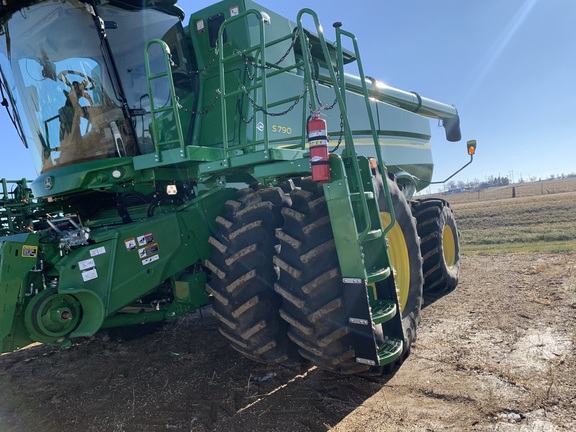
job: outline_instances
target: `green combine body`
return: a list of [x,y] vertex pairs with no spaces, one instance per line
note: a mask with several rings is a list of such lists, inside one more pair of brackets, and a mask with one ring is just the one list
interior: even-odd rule
[[[9,352],[37,341],[69,346],[75,338],[90,336],[103,328],[131,326],[174,319],[210,304],[232,346],[257,362],[280,363],[303,359],[334,372],[355,373],[398,363],[408,354],[420,317],[423,289],[438,292],[453,289],[457,284],[459,264],[457,229],[448,203],[438,200],[410,200],[432,180],[429,118],[442,120],[449,141],[460,141],[458,113],[454,107],[387,86],[364,74],[355,37],[335,23],[335,43],[326,41],[315,12],[304,8],[293,22],[251,1],[222,1],[191,15],[188,22],[174,1],[7,0],[0,8],[0,82],[15,126],[32,153],[40,175],[35,181],[3,181],[0,248],[0,351]],[[310,118],[325,119],[329,137],[330,180],[316,181],[309,147],[319,144],[306,134]],[[303,19],[313,22],[313,29],[303,27]],[[354,65],[357,75],[344,71]],[[345,40],[353,49],[342,49]]]

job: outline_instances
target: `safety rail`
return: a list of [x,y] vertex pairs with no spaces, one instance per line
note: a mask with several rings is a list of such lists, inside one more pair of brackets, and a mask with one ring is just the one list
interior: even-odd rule
[[[0,198],[0,235],[15,234],[26,230],[30,221],[26,221],[25,219],[29,212],[33,199],[31,191],[28,187],[29,180],[24,179],[18,180],[9,180],[2,178],[0,182],[2,189],[2,195]],[[12,190],[9,190],[9,185],[12,185]]]
[[[269,42],[265,41],[265,30],[261,13],[256,10],[249,10],[225,21],[220,27],[218,37],[218,45],[220,84],[220,93],[222,118],[223,146],[226,156],[237,150],[243,150],[262,145],[265,152],[269,151],[269,139],[268,118],[270,114],[269,109],[290,103],[295,105],[301,99],[307,100],[307,91],[299,95],[271,102],[268,101],[267,80],[282,73],[305,67],[305,61],[300,61],[284,66],[280,66],[281,60],[277,63],[269,63],[266,58],[266,49],[289,40],[295,41],[296,34],[288,34]],[[236,97],[240,94],[245,94],[251,103],[253,124],[252,136],[257,137],[257,130],[263,134],[261,139],[256,139],[235,145],[230,145],[228,134],[227,103],[230,98]],[[226,27],[240,20],[246,19],[251,15],[255,15],[259,24],[259,43],[243,50],[235,50],[231,55],[225,55],[224,48],[224,34]],[[229,63],[238,62],[239,57],[254,64],[254,74],[251,78],[254,84],[233,89],[229,91],[226,84],[225,66]],[[305,149],[305,138],[304,133],[300,144],[284,146],[290,148]],[[259,111],[263,113],[261,128],[257,123],[255,114]],[[260,97],[257,96],[260,90]]]
[[[345,147],[342,156],[350,161],[352,171],[353,183],[358,185],[358,194],[360,206],[360,215],[364,223],[358,237],[358,241],[362,242],[367,237],[371,227],[371,219],[368,205],[368,201],[361,178],[360,168],[358,162],[351,129],[346,109],[346,87],[343,76],[344,66],[342,36],[349,37],[353,43],[355,56],[362,86],[362,91],[371,128],[377,160],[380,171],[384,176],[385,169],[370,103],[370,98],[367,88],[360,55],[356,38],[352,33],[342,30],[340,23],[333,24],[336,30],[336,42],[337,66],[342,78],[338,79],[332,63],[329,51],[318,16],[313,10],[305,8],[298,13],[297,24],[300,32],[304,34],[302,19],[304,15],[308,15],[313,19],[322,51],[326,61],[326,65],[342,117]],[[395,220],[391,197],[385,180],[384,187],[389,210],[391,215],[391,222],[383,231],[384,235],[394,226]],[[309,89],[313,88],[313,82],[312,69],[313,65],[309,64],[307,56],[303,56],[306,64],[305,71],[305,78]],[[307,52],[306,39],[301,37],[302,53]],[[313,109],[319,109],[314,98],[309,98]]]
[[[162,149],[169,148],[176,143],[180,148],[180,154],[183,159],[186,155],[182,126],[180,119],[178,101],[176,94],[172,73],[172,64],[170,50],[169,46],[162,39],[152,39],[146,44],[145,51],[145,63],[150,104],[152,132],[156,150],[155,155],[156,162],[162,162]],[[152,81],[168,77],[170,97],[170,102],[159,108],[155,107]],[[160,132],[161,128],[157,123],[158,114],[172,112],[177,134],[176,138],[162,140]],[[165,69],[160,72],[153,74],[151,70],[149,51],[152,45],[159,45],[163,55]]]

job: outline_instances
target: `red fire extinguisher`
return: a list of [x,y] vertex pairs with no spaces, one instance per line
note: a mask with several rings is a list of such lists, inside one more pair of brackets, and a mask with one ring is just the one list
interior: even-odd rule
[[327,183],[330,179],[330,166],[328,150],[328,145],[327,124],[325,120],[320,118],[319,111],[315,111],[310,116],[307,125],[307,134],[310,151],[310,160],[312,180],[322,183]]

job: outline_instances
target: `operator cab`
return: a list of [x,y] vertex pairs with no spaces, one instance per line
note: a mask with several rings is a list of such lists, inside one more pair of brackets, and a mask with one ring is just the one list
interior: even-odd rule
[[[76,0],[44,1],[11,1],[8,6],[0,6],[0,61],[1,75],[26,145],[32,148],[39,174],[63,166],[100,159],[131,156],[153,152],[149,93],[155,95],[154,107],[172,104],[169,79],[148,81],[145,65],[145,45],[151,39],[161,39],[169,46],[173,62],[172,71],[178,103],[193,110],[196,73],[194,58],[181,23],[183,12],[170,1],[140,1],[134,0],[93,2]],[[151,72],[161,69],[166,62],[159,48],[148,53]]]

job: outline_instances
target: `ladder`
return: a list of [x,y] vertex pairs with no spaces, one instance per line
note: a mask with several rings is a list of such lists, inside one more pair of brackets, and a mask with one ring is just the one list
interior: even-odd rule
[[[390,224],[382,226],[370,161],[366,158],[357,156],[351,129],[346,111],[346,87],[343,79],[339,80],[318,18],[315,12],[309,9],[302,9],[298,15],[297,21],[301,34],[303,34],[302,17],[308,14],[314,22],[342,118],[345,145],[341,155],[331,154],[331,181],[323,186],[332,222],[339,225],[333,230],[343,279],[345,299],[357,362],[374,366],[392,363],[402,355],[404,346],[404,334],[399,302],[384,235],[394,226],[395,220],[391,196],[384,178],[383,185],[390,215]],[[340,23],[335,23],[336,39],[336,66],[343,76],[344,69],[343,38],[347,37],[352,41],[356,62],[362,85],[362,92],[371,129],[378,170],[385,177],[387,171],[383,161],[357,42],[354,35],[343,30]],[[304,55],[306,82],[310,90],[314,84],[313,67]],[[383,325],[384,340],[378,340],[374,330],[375,325]],[[305,52],[307,41],[301,37],[302,51]],[[316,101],[311,97],[313,109]]]

